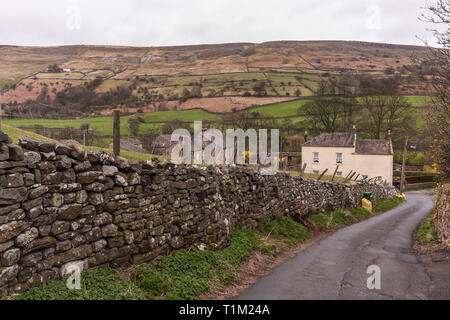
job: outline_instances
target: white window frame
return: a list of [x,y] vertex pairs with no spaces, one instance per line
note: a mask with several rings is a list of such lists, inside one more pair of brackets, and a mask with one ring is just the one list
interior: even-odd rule
[[313,174],[319,174],[320,173],[319,170],[313,170]]
[[313,152],[313,162],[315,163],[319,163],[319,152]]
[[342,171],[337,171],[336,174],[337,177],[342,177]]
[[340,153],[336,153],[336,163],[338,164],[342,164],[343,162],[343,154],[339,152]]

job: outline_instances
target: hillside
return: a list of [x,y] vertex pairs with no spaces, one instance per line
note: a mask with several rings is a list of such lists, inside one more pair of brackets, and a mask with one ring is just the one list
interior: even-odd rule
[[[199,108],[214,112],[229,112],[246,108],[253,105],[262,105],[289,100],[295,97],[313,96],[320,79],[346,77],[353,81],[355,77],[363,75],[371,79],[395,76],[400,78],[402,95],[424,95],[424,74],[418,74],[411,61],[412,56],[422,56],[427,52],[425,47],[358,42],[334,41],[280,41],[257,44],[245,43],[165,47],[75,46],[41,47],[0,46],[0,85],[9,89],[2,95],[2,102],[8,104],[22,104],[29,100],[39,99],[51,102],[59,92],[70,86],[77,86],[93,80],[98,77],[102,80],[96,91],[102,93],[121,86],[129,88],[137,101],[122,107],[133,113],[140,109],[145,112],[167,110],[179,110]],[[110,114],[110,105],[91,109],[91,114]],[[62,69],[71,69],[66,72],[49,72],[48,67],[55,64]]]

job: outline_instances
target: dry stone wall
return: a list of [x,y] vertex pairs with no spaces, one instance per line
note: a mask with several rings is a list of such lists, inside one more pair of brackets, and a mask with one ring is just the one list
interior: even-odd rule
[[436,204],[435,202],[436,214],[434,223],[438,238],[444,249],[450,250],[450,184],[440,184],[436,190]]
[[262,176],[250,168],[234,167],[197,167],[147,161],[138,163],[120,158],[117,162],[110,154],[102,152],[87,152],[79,144],[68,141],[57,144],[39,142],[27,137],[20,138],[18,146],[11,144],[6,135],[0,135],[0,291],[2,295],[20,292],[49,280],[61,277],[68,263],[76,262],[86,268],[108,265],[114,267],[121,265],[146,263],[160,255],[187,248],[210,249],[222,248],[227,244],[232,230],[239,227],[252,228],[279,215],[303,216],[316,211],[359,205],[363,192],[372,191],[376,199],[395,196],[395,189],[371,184],[346,185],[298,178],[282,173],[272,176]]

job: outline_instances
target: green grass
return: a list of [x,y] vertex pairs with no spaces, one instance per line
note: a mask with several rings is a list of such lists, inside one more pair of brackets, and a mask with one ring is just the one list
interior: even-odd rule
[[51,280],[44,284],[38,287],[32,288],[26,292],[14,298],[17,300],[140,300],[145,298],[144,291],[135,284],[137,283],[124,281],[118,271],[108,268],[100,268],[100,269],[84,271],[81,275],[81,290],[69,290],[66,286],[65,280]]
[[437,235],[434,227],[435,209],[433,209],[430,214],[427,218],[423,220],[417,232],[417,238],[420,244],[422,245],[426,245],[436,240]]
[[210,286],[209,282],[214,276],[218,278],[221,283],[225,285],[229,285],[235,280],[235,271],[239,264],[250,256],[259,243],[259,240],[253,231],[239,229],[232,232],[230,244],[227,248],[217,251],[211,251],[207,250],[201,251],[179,252],[172,256],[159,257],[152,263],[145,265],[136,276],[136,285],[144,290],[148,299],[195,299],[196,296],[209,290]]
[[3,131],[13,140],[13,143],[17,143],[20,137],[26,135],[32,137],[37,140],[39,141],[46,142],[56,142],[56,140],[51,139],[35,133],[33,132],[23,130],[4,124],[2,126]]
[[371,213],[367,210],[361,207],[357,207],[350,209],[339,209],[322,213],[315,214],[308,217],[308,221],[321,229],[328,229],[336,227],[350,224],[364,219],[371,216]]
[[405,202],[405,199],[399,197],[395,197],[393,198],[383,199],[376,201],[373,202],[372,207],[375,212],[379,212],[379,213],[387,211],[399,205],[404,202]]
[[276,218],[276,219],[261,225],[256,229],[260,232],[266,237],[269,237],[273,239],[280,239],[293,240],[297,242],[306,240],[310,238],[311,236],[306,227],[294,221],[290,218],[285,216],[280,216]]

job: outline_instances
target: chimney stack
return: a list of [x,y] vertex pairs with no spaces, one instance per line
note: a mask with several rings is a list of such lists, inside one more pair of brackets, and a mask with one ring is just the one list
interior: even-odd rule
[[388,132],[386,138],[387,140],[391,140],[391,129],[388,129]]
[[304,142],[306,143],[308,139],[308,133],[309,132],[305,131],[304,136]]

